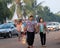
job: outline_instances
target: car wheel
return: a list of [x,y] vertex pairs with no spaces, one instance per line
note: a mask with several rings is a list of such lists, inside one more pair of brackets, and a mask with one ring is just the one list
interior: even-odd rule
[[17,36],[18,38],[18,34],[16,34]]
[[3,37],[6,38],[6,36]]
[[8,33],[8,38],[12,38],[12,34],[10,33]]

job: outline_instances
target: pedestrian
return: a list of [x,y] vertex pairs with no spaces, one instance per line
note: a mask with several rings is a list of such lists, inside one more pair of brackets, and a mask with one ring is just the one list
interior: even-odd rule
[[33,19],[35,18],[31,15],[29,18],[29,19],[26,24],[27,34],[27,40],[28,48],[33,48],[34,39],[35,35],[35,30],[34,32],[35,28],[35,21]]
[[24,35],[24,26],[22,22],[22,19],[19,19],[16,26],[18,33],[18,40],[20,41],[22,36]]
[[41,44],[42,46],[46,46],[46,30],[47,32],[46,24],[42,18],[40,17],[38,25],[39,30],[40,34]]

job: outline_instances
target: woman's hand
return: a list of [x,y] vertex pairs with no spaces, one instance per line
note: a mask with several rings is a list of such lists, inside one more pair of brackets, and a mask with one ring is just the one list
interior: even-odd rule
[[35,32],[38,33],[39,31],[39,26],[37,24],[35,27]]

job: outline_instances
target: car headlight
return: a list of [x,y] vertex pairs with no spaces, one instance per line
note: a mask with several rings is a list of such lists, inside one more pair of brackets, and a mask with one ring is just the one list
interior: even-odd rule
[[52,26],[51,29],[53,29]]

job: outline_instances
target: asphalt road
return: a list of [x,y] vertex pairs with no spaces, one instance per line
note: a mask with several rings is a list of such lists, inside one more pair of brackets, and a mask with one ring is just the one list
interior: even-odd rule
[[[60,48],[60,31],[55,31],[57,32],[51,32],[47,34],[47,41],[46,46],[48,47],[43,47],[41,46],[39,34],[36,34],[34,44],[35,48]],[[17,37],[12,37],[14,38],[5,38],[7,39],[0,38],[0,48],[27,48],[27,44],[25,43],[24,45],[21,41],[19,42]]]

